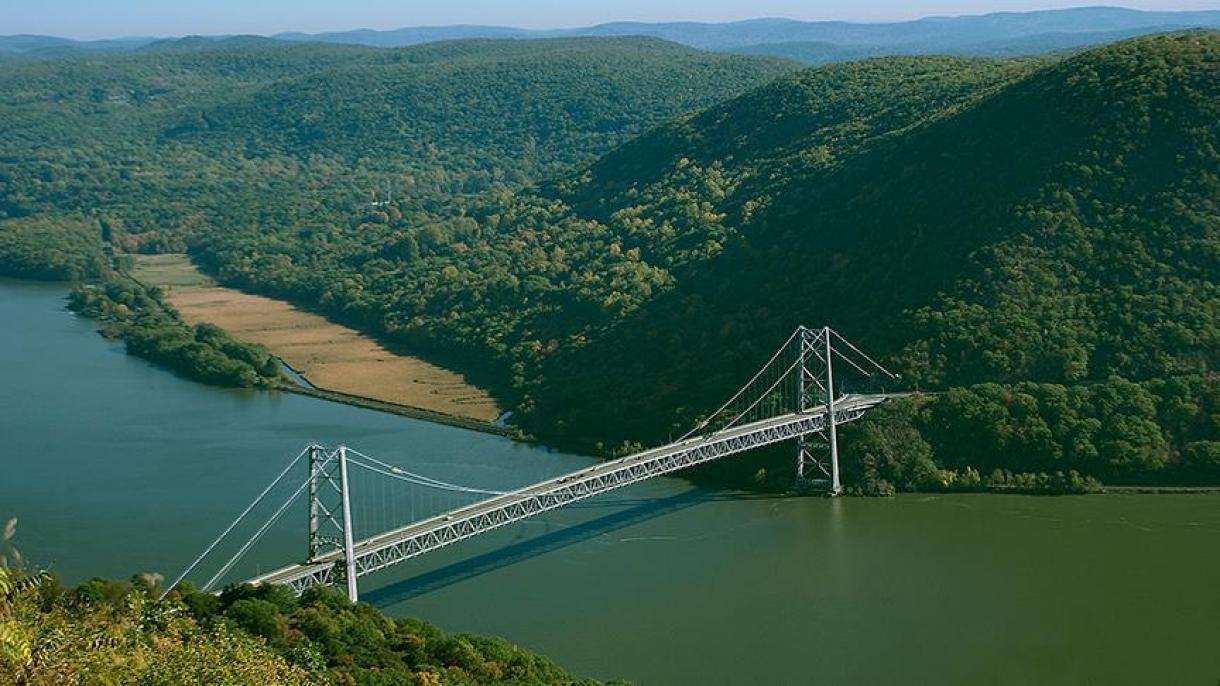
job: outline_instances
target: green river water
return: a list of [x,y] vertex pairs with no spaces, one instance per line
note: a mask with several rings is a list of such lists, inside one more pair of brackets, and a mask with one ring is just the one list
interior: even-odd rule
[[[396,614],[420,616],[450,630],[499,635],[548,655],[576,673],[648,684],[1220,684],[1220,495],[1114,495],[1081,497],[905,496],[882,500],[754,497],[693,487],[677,478],[643,484],[478,538],[361,580],[362,598]],[[0,518],[20,516],[18,543],[27,557],[74,582],[94,575],[120,577],[151,569],[173,577],[308,441],[343,442],[433,477],[491,488],[510,488],[587,464],[590,460],[477,433],[290,395],[222,390],[194,384],[129,356],[62,308],[66,287],[0,281]],[[295,513],[260,544],[240,573],[249,574],[301,558],[303,513]]]

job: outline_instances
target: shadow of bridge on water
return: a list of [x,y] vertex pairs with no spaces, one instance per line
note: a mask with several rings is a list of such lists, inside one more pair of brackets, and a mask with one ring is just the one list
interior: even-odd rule
[[581,523],[515,542],[509,545],[405,579],[361,593],[361,601],[380,606],[401,603],[508,566],[529,558],[558,550],[643,522],[705,503],[727,501],[766,500],[792,497],[786,494],[715,493],[692,487],[683,492],[659,498],[585,502],[572,505],[565,509],[588,509],[627,504],[625,509]]

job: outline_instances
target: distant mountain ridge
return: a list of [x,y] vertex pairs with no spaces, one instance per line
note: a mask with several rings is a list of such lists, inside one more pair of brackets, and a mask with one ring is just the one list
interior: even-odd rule
[[684,22],[657,23],[617,22],[571,29],[540,30],[475,26],[414,27],[385,31],[363,30],[314,34],[285,33],[274,36],[279,39],[353,43],[390,47],[419,42],[479,37],[504,38],[649,35],[700,49],[727,51],[767,44],[814,41],[843,45],[907,46],[916,44],[943,48],[1054,33],[1097,33],[1140,30],[1161,31],[1177,28],[1220,26],[1220,11],[1151,12],[1114,7],[1086,7],[1073,9],[925,18],[893,23],[859,23],[839,21],[803,21],[779,18],[764,18],[722,23]]
[[975,42],[959,41],[949,44],[928,41],[894,44],[839,44],[823,41],[801,41],[757,44],[734,49],[734,53],[790,59],[809,65],[816,65],[876,57],[908,55],[912,56],[938,54],[960,56],[989,57],[1007,57],[1028,56],[1065,51],[1110,43],[1151,34],[1172,32],[1195,27],[1169,25],[1157,27],[1140,27],[1101,31],[1059,31],[990,39]]
[[150,37],[131,37],[90,41],[81,41],[53,36],[22,34],[0,36],[0,54],[13,54],[50,53],[68,51],[121,51],[137,49],[161,39]]
[[[617,22],[579,28],[538,30],[499,26],[462,25],[408,27],[390,30],[363,29],[317,33],[285,32],[269,37],[280,41],[337,43],[387,48],[450,40],[479,38],[522,39],[573,37],[650,36],[705,50],[762,54],[816,63],[895,54],[1019,55],[1085,46],[1151,33],[1190,28],[1220,28],[1220,11],[1153,12],[1117,7],[1082,7],[1069,9],[926,18],[902,22],[864,23],[763,18],[723,23],[679,22],[659,23]],[[166,39],[150,38],[125,38],[96,41],[78,41],[47,36],[0,36],[0,54],[33,55],[56,55],[78,51],[111,51],[136,49]],[[192,40],[221,40],[227,36],[210,36]]]

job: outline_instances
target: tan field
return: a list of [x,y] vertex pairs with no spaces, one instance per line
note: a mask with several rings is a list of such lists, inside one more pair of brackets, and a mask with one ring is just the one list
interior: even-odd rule
[[482,421],[491,422],[503,412],[489,393],[468,383],[462,375],[413,357],[394,354],[363,334],[297,308],[285,302],[216,285],[194,268],[185,255],[141,256],[133,276],[145,283],[163,287],[169,301],[189,323],[208,322],[224,329],[240,340],[263,345],[318,388]]

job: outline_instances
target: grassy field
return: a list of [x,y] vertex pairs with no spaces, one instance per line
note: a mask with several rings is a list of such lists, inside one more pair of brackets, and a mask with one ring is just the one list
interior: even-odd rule
[[503,412],[489,393],[468,383],[461,375],[416,358],[393,353],[363,334],[277,300],[220,286],[194,268],[185,255],[140,256],[132,276],[145,283],[164,287],[168,300],[189,323],[209,322],[223,328],[240,340],[263,345],[318,388],[472,419],[491,422]]
[[166,254],[162,255],[138,255],[136,265],[132,272],[132,276],[142,283],[160,286],[164,288],[216,286],[211,278],[197,270],[184,254]]

